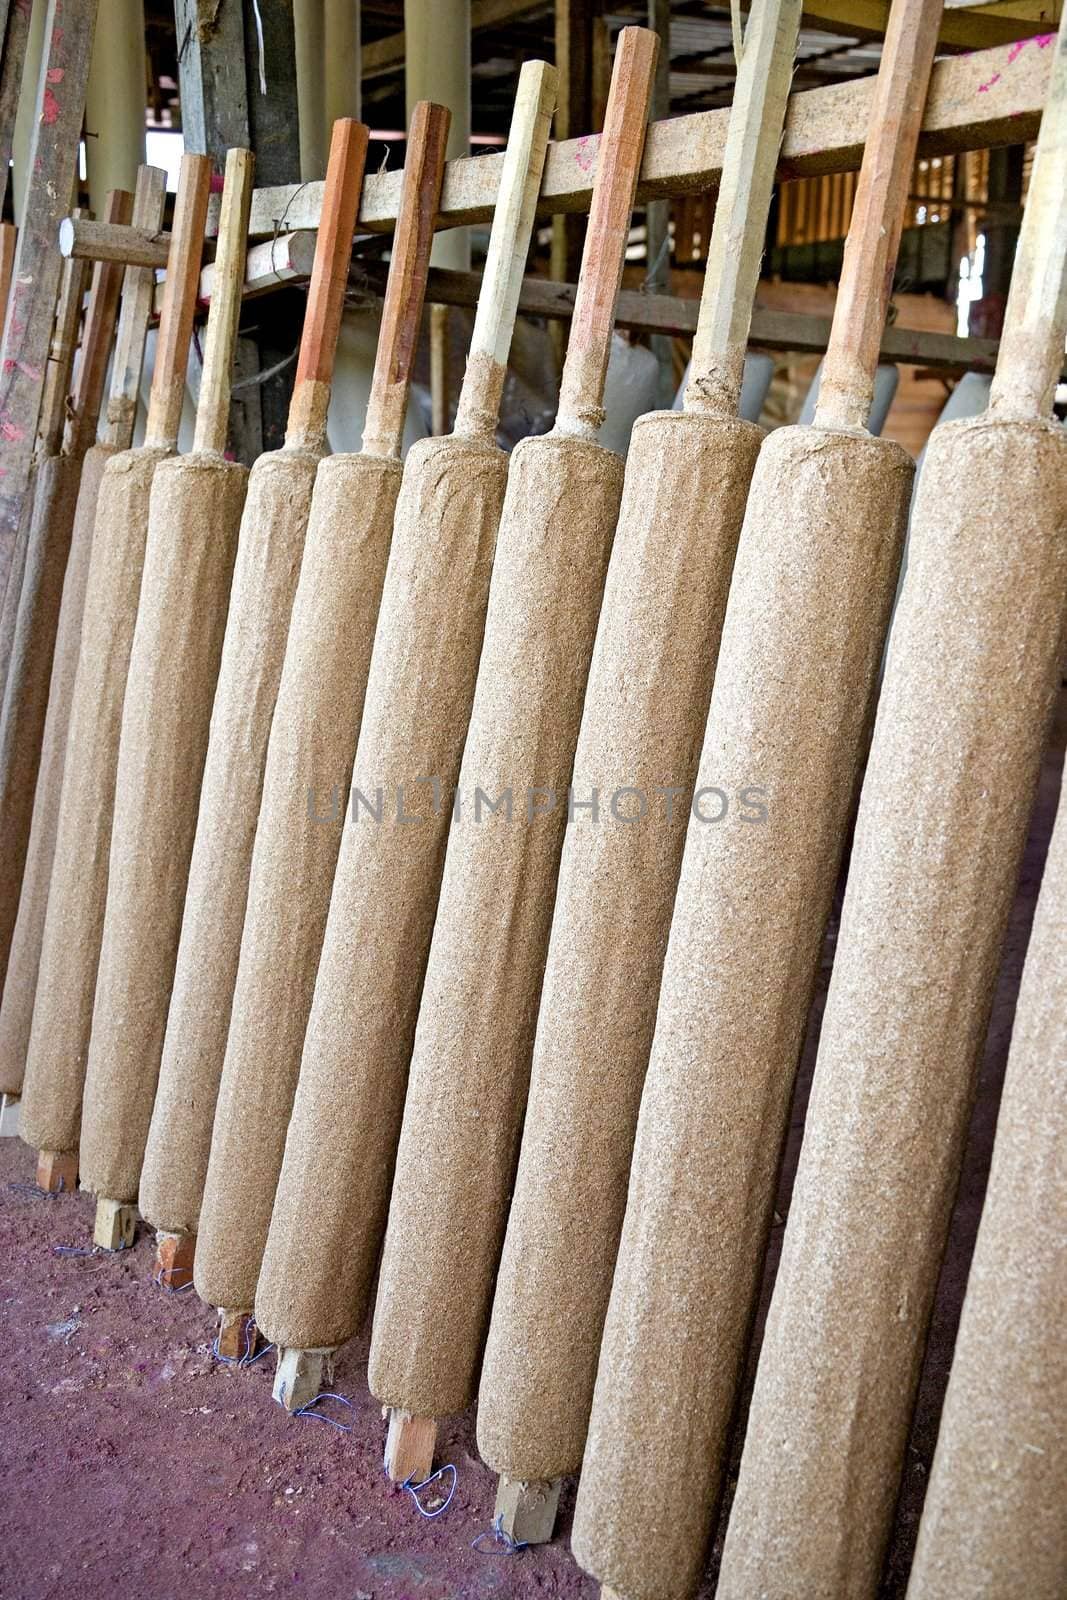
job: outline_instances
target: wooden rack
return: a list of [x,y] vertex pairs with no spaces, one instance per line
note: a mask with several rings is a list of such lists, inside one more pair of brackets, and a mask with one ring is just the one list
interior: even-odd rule
[[[1052,35],[1020,40],[935,64],[918,150],[925,157],[1023,142],[1036,136],[1050,75]],[[876,80],[867,78],[792,95],[778,171],[779,180],[858,169]],[[252,202],[245,295],[246,299],[308,278],[322,205],[322,182],[257,189]],[[638,190],[638,202],[706,193],[719,183],[729,110],[714,110],[654,122],[649,129]],[[997,342],[887,326],[882,343],[882,357],[951,372],[993,370]],[[71,257],[165,267],[169,236],[71,218],[62,225],[61,250]],[[440,229],[490,220],[495,205],[503,157],[495,154],[449,161],[436,226]],[[600,136],[590,135],[551,144],[539,201],[540,215],[587,211]],[[623,291],[617,319],[622,327],[662,334],[692,334],[696,304],[666,295]],[[825,348],[829,318],[757,310],[752,321],[751,343],[767,348],[817,352]],[[398,170],[366,178],[357,225],[360,234],[387,233],[395,224],[402,174]],[[523,284],[520,312],[557,319],[570,318],[574,286],[530,277]],[[431,276],[429,299],[442,304],[474,305],[479,275],[435,271]],[[375,264],[356,256],[351,277],[355,287],[378,292],[382,277]],[[214,267],[208,262],[201,275],[201,300],[210,300]],[[217,228],[217,197],[209,211],[208,236]]]

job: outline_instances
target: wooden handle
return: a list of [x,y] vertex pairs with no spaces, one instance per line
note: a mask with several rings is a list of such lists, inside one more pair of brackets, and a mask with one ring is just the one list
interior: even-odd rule
[[894,0],[891,7],[842,269],[815,417],[816,426],[865,428],[873,396],[874,378],[889,299],[942,11],[942,0]]
[[[130,266],[125,270],[104,436],[107,443],[121,450],[129,448],[133,437],[148,323],[154,303],[155,275],[151,268]],[[133,225],[139,229],[158,232],[163,222],[166,191],[166,171],[143,164],[138,170],[133,207]]]
[[1048,95],[1041,122],[1009,292],[996,369],[991,386],[989,410],[1021,416],[1049,418],[1063,357],[1067,325],[1067,12],[1065,8],[1056,38]]
[[415,105],[410,124],[402,188],[384,300],[381,325],[362,445],[364,453],[399,457],[408,390],[417,343],[436,217],[440,198],[451,113],[446,107],[423,101]]
[[39,431],[41,453],[47,456],[56,454],[60,447],[66,418],[68,394],[77,345],[79,326],[85,289],[89,274],[89,263],[69,261],[63,264],[53,333],[44,383]]
[[17,227],[11,223],[0,223],[0,325],[3,322],[12,278],[17,241]]
[[737,414],[753,305],[759,278],[775,171],[781,144],[801,16],[802,0],[764,0],[750,10],[732,103],[721,178],[708,251],[704,283],[684,404],[687,410]]
[[291,448],[321,449],[325,440],[326,418],[357,212],[363,183],[369,135],[368,127],[352,119],[340,119],[334,122],[315,252],[285,443]]
[[145,445],[173,451],[178,438],[206,221],[211,175],[211,159],[205,155],[187,154],[182,157],[161,312],[145,440]]
[[603,422],[602,401],[617,299],[644,143],[659,46],[658,34],[644,28],[623,28],[618,37],[603,130],[599,140],[588,223],[563,374],[556,426],[560,431],[594,434]]
[[255,158],[249,149],[234,148],[227,155],[219,219],[218,242],[207,326],[193,449],[197,452],[223,455],[227,444],[233,360],[241,306]]
[[[95,440],[124,270],[119,264],[99,262],[94,266],[82,339],[81,355],[71,414],[68,418],[64,442],[64,452],[76,458],[83,456]],[[105,218],[110,223],[128,224],[131,218],[133,196],[123,189],[108,192],[105,204]]]
[[459,399],[455,428],[458,434],[485,436],[494,433],[542,176],[558,87],[558,70],[542,61],[527,61],[521,69],[477,307],[468,363]]

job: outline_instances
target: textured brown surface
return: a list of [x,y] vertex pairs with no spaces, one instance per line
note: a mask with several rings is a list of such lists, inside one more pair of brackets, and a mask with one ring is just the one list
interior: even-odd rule
[[237,968],[267,747],[303,550],[319,453],[288,448],[259,458],[251,472],[242,520],[200,799],[158,1086],[141,1177],[139,1204],[143,1215],[157,1228],[185,1231],[197,1228]]
[[89,450],[82,463],[73,528],[60,609],[29,838],[0,1011],[0,1093],[20,1092],[30,1032],[57,829],[70,713],[81,638],[82,622],[98,494],[105,465],[117,450],[102,444]]
[[759,1366],[718,1590],[725,1600],[764,1595],[867,1596],[875,1593],[897,1489],[925,1335],[958,1174],[963,1136],[1058,669],[1067,580],[1067,439],[1052,424],[1008,424],[980,417],[938,429],[927,455],[912,523],[910,560],[889,656],[857,826],[840,934],[798,1174]]
[[[514,1480],[549,1479],[579,1470],[626,1192],[631,1152],[696,768],[709,702],[726,599],[750,478],[763,434],[750,422],[678,412],[647,415],[634,429],[574,766],[577,798],[599,791],[599,820],[581,811],[565,834],[514,1199],[511,1204],[479,1394],[479,1447],[488,1463]],[[610,811],[611,797],[624,786],[636,786],[648,797],[643,819],[620,823]],[[634,817],[640,801],[634,795],[617,801],[619,815]],[[668,818],[666,785],[678,788]]]
[[[633,1600],[674,1600],[694,1592],[701,1569],[759,1276],[793,1080],[842,846],[870,695],[894,588],[913,469],[901,447],[862,434],[795,426],[770,435],[757,462],[738,550],[699,770],[699,786],[719,786],[729,799],[724,820],[689,824],[636,1140],[623,1233],[605,1329],[576,1514],[574,1550],[582,1566]],[[748,821],[738,793],[749,787],[765,790],[766,822]],[[719,817],[723,804],[712,794],[700,803],[705,816]]]
[[82,458],[60,455],[42,461],[38,472],[18,611],[0,715],[0,983],[5,975],[18,905],[30,828],[65,571],[70,548]]
[[319,469],[267,756],[231,1017],[203,1199],[195,1272],[196,1290],[210,1305],[252,1307],[281,1163],[328,909],[402,469],[398,459],[361,455],[329,457]]
[[211,454],[194,454],[161,464],[153,480],[141,596],[122,717],[107,894],[83,1108],[80,1173],[83,1187],[114,1200],[135,1202],[158,1074],[223,637],[231,578],[248,475],[245,467]]
[[1062,1425],[1067,1409],[1067,1348],[1062,1335],[1067,1318],[1067,1054],[1067,788],[1063,785],[1020,991],[990,1175],[908,1593],[916,1600],[1058,1600],[1067,1592],[1067,1452]]
[[28,531],[33,512],[39,459],[35,457],[31,465],[29,478],[23,499],[20,524],[17,530],[8,580],[4,588],[3,602],[0,606],[0,706],[3,699],[14,640],[23,575],[26,561]]
[[[472,1396],[514,1171],[581,707],[622,487],[622,461],[594,443],[553,434],[523,441],[512,454],[472,714],[461,774],[462,820],[452,824],[416,1034],[376,1306],[369,1375],[372,1392],[388,1405],[435,1417],[463,1409]],[[511,787],[515,813],[473,814],[476,787],[494,800]],[[536,786],[557,791],[555,809],[528,820],[527,791]]]
[[35,1147],[63,1151],[77,1148],[107,885],[116,768],[123,702],[141,584],[152,477],[167,451],[145,448],[121,453],[108,462],[101,482],[86,595],[81,647],[74,689],[56,843],[22,1100],[21,1137]]
[[[471,710],[497,532],[507,473],[507,456],[494,445],[454,437],[421,441],[412,448],[405,464],[351,784],[374,804],[378,788],[388,799],[380,825],[365,813],[344,828],[290,1127],[256,1298],[257,1322],[270,1339],[295,1348],[336,1347],[357,1333],[365,1319],[384,1228],[407,1075],[443,865],[452,800]],[[403,785],[405,815],[419,822],[399,822],[394,791]],[[415,781],[429,776],[441,781],[437,808],[431,785]]]

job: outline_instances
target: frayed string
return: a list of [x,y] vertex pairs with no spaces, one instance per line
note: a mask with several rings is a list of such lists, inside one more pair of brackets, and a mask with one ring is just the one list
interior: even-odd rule
[[[447,1463],[419,1483],[412,1483],[412,1474],[400,1485],[409,1495],[418,1513],[426,1520],[433,1520],[442,1515],[449,1508],[456,1491],[458,1476],[456,1467],[452,1463]],[[431,1511],[424,1509],[418,1498],[418,1494],[430,1485],[451,1472],[451,1484],[447,1496],[442,1505]]]
[[[501,1513],[494,1520],[490,1529],[482,1531],[471,1543],[471,1549],[483,1554],[493,1554],[516,1555],[528,1547],[529,1541],[515,1540],[503,1527],[503,1514]],[[487,1548],[481,1542],[490,1537],[499,1548]]]
[[350,1426],[334,1418],[318,1413],[313,1409],[320,1401],[329,1400],[335,1400],[351,1410],[353,1402],[339,1393],[326,1391],[319,1393],[294,1412],[294,1416],[312,1420],[319,1420],[347,1433],[352,1431]]

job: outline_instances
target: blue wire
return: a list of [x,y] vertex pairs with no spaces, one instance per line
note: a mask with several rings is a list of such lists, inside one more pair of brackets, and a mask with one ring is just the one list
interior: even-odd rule
[[332,1392],[320,1392],[293,1413],[294,1416],[324,1422],[346,1433],[351,1431],[351,1427],[333,1418],[315,1412],[312,1408],[324,1400],[336,1400],[348,1408],[352,1408],[352,1401],[340,1394]]
[[[471,1543],[471,1548],[481,1554],[499,1554],[516,1555],[529,1546],[529,1541],[516,1540],[502,1527],[503,1516],[501,1512],[495,1519],[490,1529],[482,1531]],[[504,1550],[484,1549],[481,1541],[491,1536]]]
[[[449,1508],[456,1491],[458,1476],[456,1467],[452,1463],[447,1463],[418,1484],[413,1484],[410,1475],[401,1486],[410,1496],[419,1514],[427,1520],[433,1520],[442,1515]],[[433,1511],[426,1511],[417,1499],[418,1493],[449,1472],[452,1476],[451,1485],[447,1497],[442,1505]]]

